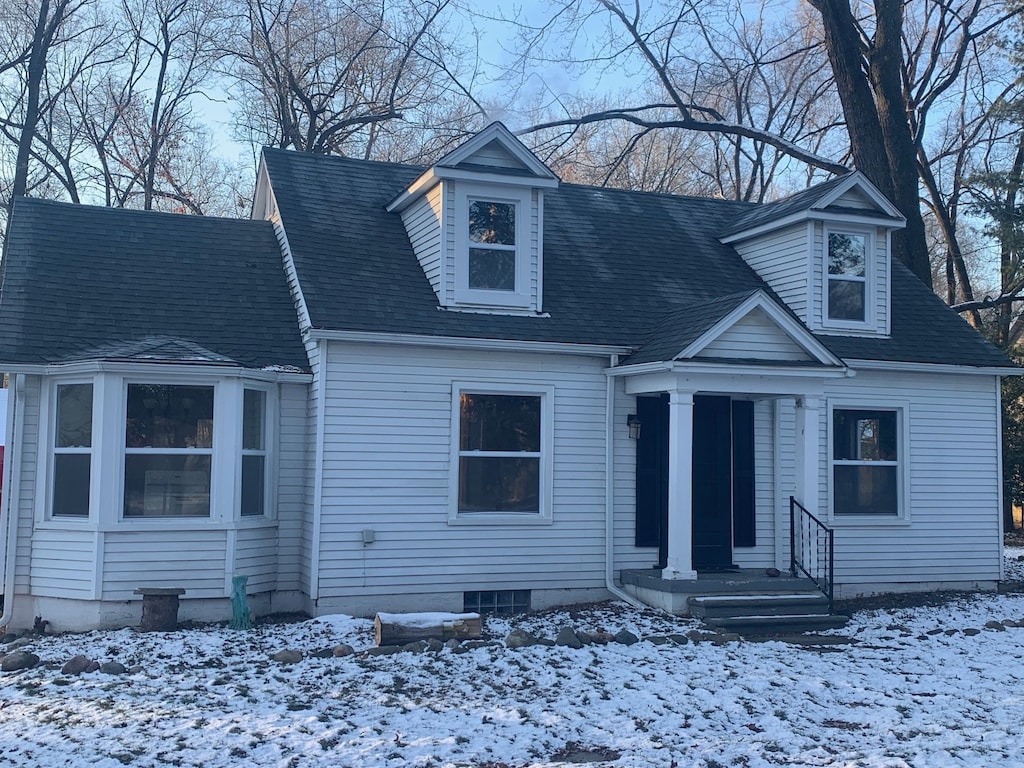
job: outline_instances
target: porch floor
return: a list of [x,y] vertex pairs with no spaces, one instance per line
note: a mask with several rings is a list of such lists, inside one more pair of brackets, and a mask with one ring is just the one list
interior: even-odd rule
[[788,571],[776,577],[767,576],[763,568],[729,571],[699,572],[696,580],[683,580],[661,579],[661,569],[624,569],[620,571],[620,580],[624,590],[646,604],[666,610],[677,615],[689,615],[688,598],[700,596],[813,594],[820,595],[820,591],[810,579],[792,576]]

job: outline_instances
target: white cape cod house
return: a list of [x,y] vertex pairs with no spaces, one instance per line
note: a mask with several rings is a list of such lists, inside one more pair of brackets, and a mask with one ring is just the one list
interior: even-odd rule
[[265,149],[252,221],[217,220],[19,199],[11,222],[0,306],[0,370],[8,372],[7,451],[2,501],[3,621],[24,627],[41,615],[56,630],[136,624],[142,608],[136,588],[183,588],[182,617],[225,619],[233,576],[244,575],[255,611],[347,612],[543,606],[628,594],[680,611],[666,596],[690,589],[709,571],[790,569],[792,555],[840,598],[887,590],[993,587],[1001,577],[1000,376],[1015,372],[1008,361],[890,257],[890,239],[904,219],[863,176],[856,171],[767,206],[565,185],[499,124],[494,124],[428,169]]

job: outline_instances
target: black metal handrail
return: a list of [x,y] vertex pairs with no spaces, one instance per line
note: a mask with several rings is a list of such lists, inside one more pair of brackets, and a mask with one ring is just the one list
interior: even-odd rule
[[790,571],[795,578],[800,572],[813,581],[828,599],[829,611],[833,610],[834,596],[834,531],[825,525],[797,501],[795,497],[790,496],[790,548],[791,558]]

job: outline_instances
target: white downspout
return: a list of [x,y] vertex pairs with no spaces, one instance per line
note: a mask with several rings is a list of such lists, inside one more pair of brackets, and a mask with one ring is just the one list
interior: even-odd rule
[[12,619],[15,588],[15,565],[17,549],[18,523],[18,505],[12,501],[20,498],[17,489],[20,485],[21,451],[24,428],[24,399],[25,379],[24,374],[16,374],[14,382],[13,399],[7,410],[7,444],[5,450],[2,497],[0,501],[0,519],[5,515],[7,524],[4,545],[3,613],[0,617],[0,628],[6,627]]
[[[606,374],[606,456],[605,477],[606,481],[605,498],[605,573],[606,589],[615,597],[641,609],[650,607],[625,592],[614,584],[614,469],[615,388],[616,378]],[[618,354],[611,355],[609,368],[615,368],[618,363]]]
[[314,473],[314,495],[312,509],[312,540],[311,545],[310,598],[314,605],[319,598],[319,576],[321,548],[322,516],[323,474],[324,469],[326,392],[328,341],[320,339],[318,343],[318,377],[316,394],[317,404],[316,435]]

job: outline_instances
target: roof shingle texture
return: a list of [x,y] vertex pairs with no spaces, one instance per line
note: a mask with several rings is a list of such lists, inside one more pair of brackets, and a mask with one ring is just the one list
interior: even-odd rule
[[[385,206],[422,172],[423,168],[266,149],[264,156],[313,326],[322,329],[631,346],[670,359],[692,340],[692,329],[679,327],[700,305],[760,289],[775,295],[733,249],[717,239],[746,214],[772,207],[719,200],[634,192],[565,184],[544,194],[544,311],[551,317],[532,317],[439,310],[438,300],[416,259],[399,214],[386,212]],[[1010,362],[898,263],[892,271],[892,338],[847,337],[819,334],[818,339],[840,358],[984,366],[1009,366]],[[792,206],[812,205],[833,186],[829,182],[775,204],[774,215],[782,215]],[[719,311],[731,302],[714,303]]]
[[21,198],[15,204],[0,296],[0,363],[40,364],[80,359],[138,359],[231,364],[253,368],[281,366],[309,369],[272,224],[265,222],[211,218],[76,205]]

